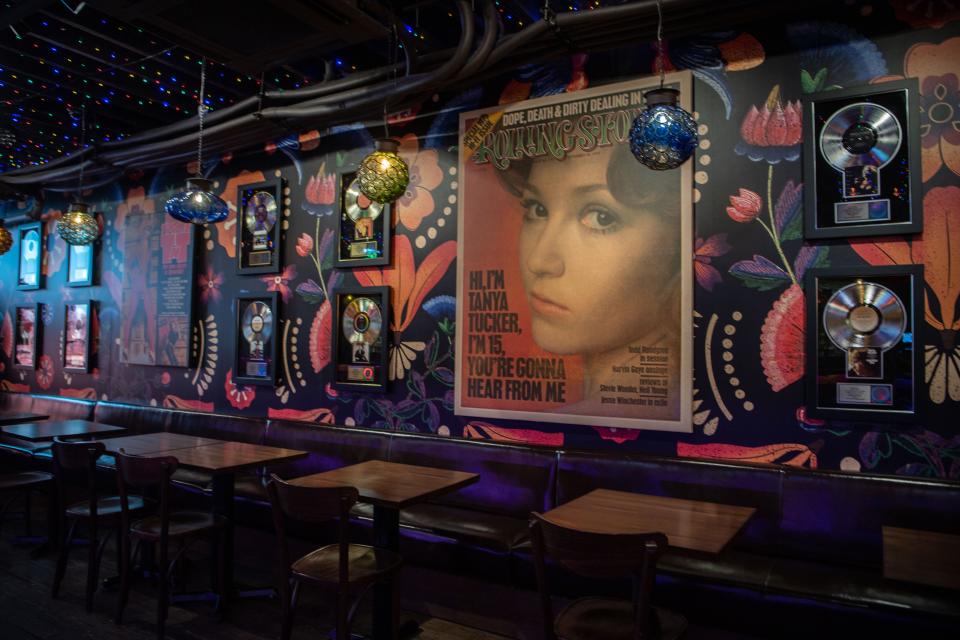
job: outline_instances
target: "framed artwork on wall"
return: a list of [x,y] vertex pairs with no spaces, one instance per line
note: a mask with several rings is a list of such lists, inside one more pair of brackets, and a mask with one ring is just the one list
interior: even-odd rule
[[74,287],[78,287],[91,286],[94,281],[94,257],[96,244],[84,245],[77,245],[67,244],[67,286]]
[[63,371],[88,373],[90,368],[91,340],[91,310],[92,302],[72,303],[66,305],[64,329],[63,360]]
[[922,231],[922,206],[918,82],[915,78],[863,87],[812,94],[804,97],[804,214],[805,238],[812,239],[918,233]]
[[275,386],[277,375],[276,365],[279,322],[279,300],[277,292],[263,294],[240,296],[236,298],[236,342],[233,380],[238,383]]
[[278,179],[260,183],[238,186],[238,220],[236,238],[237,274],[253,274],[276,273],[280,271],[281,224],[284,195],[283,180]]
[[806,346],[806,405],[808,415],[819,418],[861,421],[915,422],[920,418],[923,378],[922,344],[918,331],[923,315],[923,266],[908,266],[812,269],[807,272],[805,285],[807,317]]
[[17,232],[19,251],[17,289],[22,290],[35,290],[40,288],[42,283],[43,231],[42,223],[38,221],[26,224],[20,225]]
[[38,346],[41,340],[41,332],[42,322],[38,304],[23,306],[16,306],[15,311],[15,349],[13,366],[18,369],[36,369],[38,354]]
[[372,287],[342,288],[332,291],[334,315],[332,342],[335,370],[333,388],[382,393],[386,391],[387,381],[390,315],[390,291],[388,286]]
[[355,172],[341,174],[340,182],[339,222],[337,226],[337,238],[334,267],[352,267],[386,265],[390,260],[390,246],[392,205],[374,202],[361,193]]

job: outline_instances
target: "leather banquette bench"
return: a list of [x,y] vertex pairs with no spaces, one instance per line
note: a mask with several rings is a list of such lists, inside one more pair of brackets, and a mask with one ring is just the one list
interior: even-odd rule
[[[86,403],[34,395],[32,403],[0,393],[0,406],[39,410],[56,416],[86,417],[128,428],[128,434],[163,430],[309,451],[309,457],[269,467],[266,471],[288,479],[372,459],[472,471],[481,475],[477,484],[401,511],[401,552],[410,564],[532,590],[534,583],[527,526],[530,511],[544,511],[598,487],[755,507],[757,512],[724,553],[715,557],[670,552],[660,561],[657,599],[691,618],[767,636],[775,623],[779,637],[802,637],[825,629],[857,637],[874,631],[884,637],[897,631],[916,637],[953,637],[960,623],[960,592],[883,579],[881,526],[888,525],[960,534],[960,482],[813,470],[789,467],[642,455],[607,454],[441,438],[412,434],[100,402]],[[238,478],[236,514],[240,524],[267,530],[272,528],[263,472]],[[181,489],[196,496],[209,492],[210,475],[180,469],[176,478]],[[371,537],[372,508],[358,504],[354,520],[357,537]],[[49,454],[42,449],[31,452],[39,465]],[[104,458],[104,473],[109,476],[111,460]],[[0,451],[8,450],[8,439],[2,439]]]

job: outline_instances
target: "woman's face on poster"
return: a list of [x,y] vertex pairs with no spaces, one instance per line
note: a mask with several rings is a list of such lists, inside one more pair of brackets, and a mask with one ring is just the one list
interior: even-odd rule
[[678,198],[658,198],[656,193],[680,187],[670,176],[659,176],[639,165],[623,167],[627,171],[636,171],[636,182],[648,181],[650,188],[640,187],[628,203],[614,195],[608,184],[608,167],[614,155],[611,147],[589,154],[569,156],[562,161],[547,160],[534,163],[520,194],[524,217],[519,246],[520,268],[532,316],[533,338],[541,348],[559,355],[604,353],[638,340],[664,327],[664,322],[677,322],[675,300],[679,285],[679,210],[658,210],[657,201],[674,202]]

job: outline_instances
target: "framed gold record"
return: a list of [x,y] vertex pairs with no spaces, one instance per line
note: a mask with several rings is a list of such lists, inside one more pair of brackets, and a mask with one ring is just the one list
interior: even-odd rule
[[272,181],[238,186],[237,199],[237,215],[236,238],[237,274],[254,274],[277,273],[281,270],[282,220],[289,207],[289,189],[280,178]]
[[386,392],[388,363],[389,287],[366,287],[362,288],[343,288],[332,291],[331,299],[335,310],[332,340],[335,366],[334,387],[338,388],[377,392]]
[[339,220],[337,226],[337,239],[334,260],[334,267],[350,267],[373,266],[389,264],[390,258],[390,250],[392,205],[373,202],[360,191],[355,171],[340,175],[340,197]]
[[277,363],[279,320],[279,298],[277,292],[263,294],[240,296],[235,299],[236,329],[235,354],[232,380],[238,383],[275,386],[277,379]]

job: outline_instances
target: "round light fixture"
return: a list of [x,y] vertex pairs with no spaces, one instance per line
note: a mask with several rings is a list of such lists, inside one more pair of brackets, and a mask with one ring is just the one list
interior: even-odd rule
[[0,255],[5,254],[11,247],[13,243],[13,239],[11,233],[6,228],[2,220],[0,220]]
[[68,208],[67,212],[57,221],[57,232],[64,241],[72,245],[88,245],[93,243],[98,237],[100,233],[99,223],[89,211],[89,205],[82,202],[74,202]]
[[361,192],[375,202],[386,204],[394,201],[406,192],[409,181],[409,172],[407,164],[397,153],[400,144],[394,139],[389,138],[377,140],[376,150],[363,159],[357,171],[357,178]]
[[211,190],[212,184],[210,180],[195,177],[187,179],[187,189],[174,195],[165,203],[165,212],[178,221],[202,225],[221,222],[229,216],[229,209],[227,203]]
[[670,88],[658,88],[645,93],[646,108],[633,121],[630,133],[630,144],[632,153],[642,163],[654,170],[664,170],[676,168],[688,159],[698,144],[697,126],[692,116],[677,104],[678,91]]

